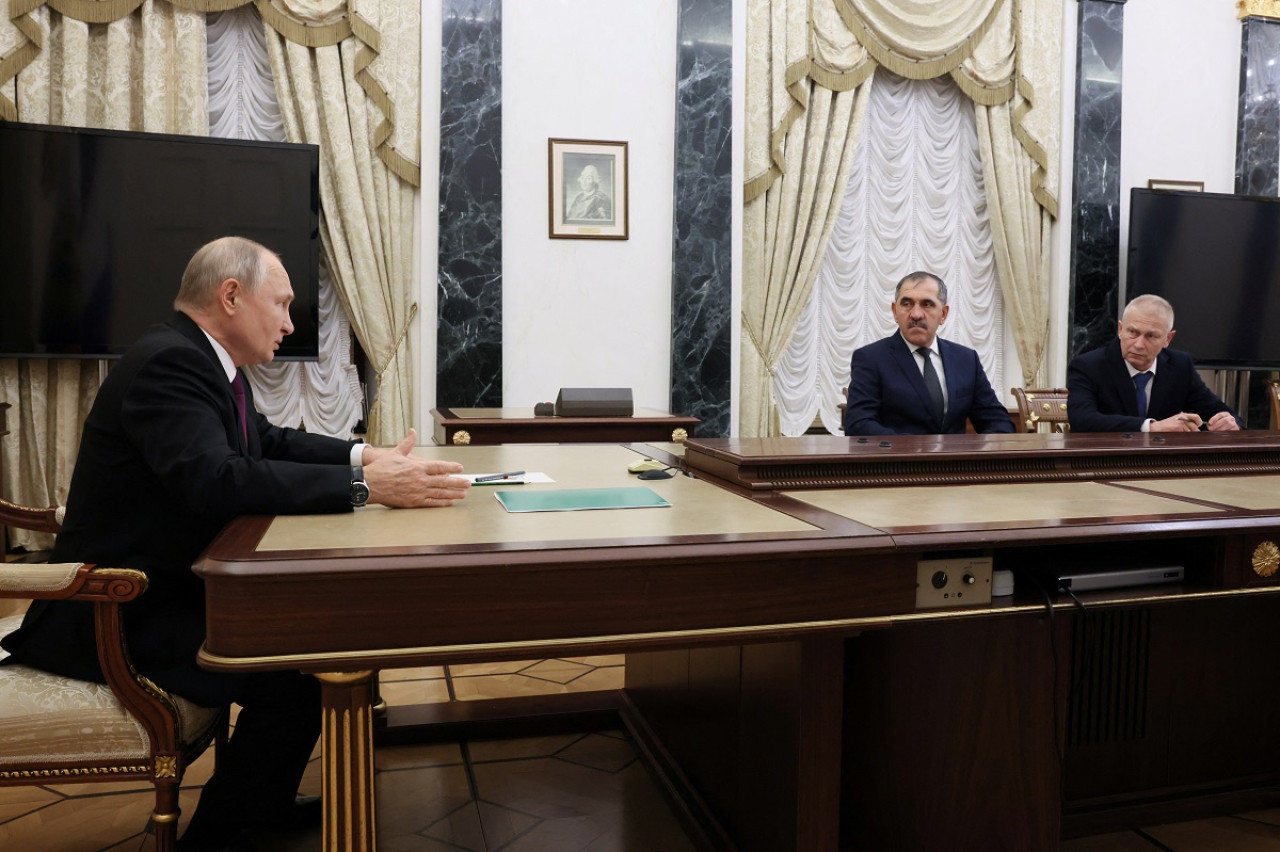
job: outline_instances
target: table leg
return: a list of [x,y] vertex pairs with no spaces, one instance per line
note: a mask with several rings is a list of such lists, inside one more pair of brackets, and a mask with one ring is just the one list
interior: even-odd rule
[[326,852],[376,852],[376,818],[374,780],[372,707],[374,671],[315,674],[322,687],[323,724],[322,767],[322,794],[324,803],[323,848]]

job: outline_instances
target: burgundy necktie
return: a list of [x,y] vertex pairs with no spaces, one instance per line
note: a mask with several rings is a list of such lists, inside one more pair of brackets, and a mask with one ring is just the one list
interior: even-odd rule
[[248,446],[246,408],[246,398],[244,384],[241,374],[237,371],[231,385],[234,395],[236,403],[238,417],[243,439],[246,447]]

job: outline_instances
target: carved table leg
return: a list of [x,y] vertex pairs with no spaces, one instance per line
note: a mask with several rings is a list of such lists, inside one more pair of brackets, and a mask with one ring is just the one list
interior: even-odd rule
[[323,848],[326,852],[376,852],[376,839],[372,723],[373,671],[344,673],[321,673],[316,675],[322,686],[323,721],[322,772],[322,793],[324,805]]

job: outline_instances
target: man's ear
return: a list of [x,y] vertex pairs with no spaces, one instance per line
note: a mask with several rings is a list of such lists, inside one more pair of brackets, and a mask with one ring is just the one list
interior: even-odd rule
[[224,279],[218,286],[216,302],[221,312],[228,315],[233,315],[237,310],[243,298],[243,289],[239,281],[233,278]]

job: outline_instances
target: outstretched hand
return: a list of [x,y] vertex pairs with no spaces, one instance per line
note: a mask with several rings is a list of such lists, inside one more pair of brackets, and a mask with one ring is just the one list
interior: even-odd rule
[[444,507],[464,498],[471,484],[468,480],[455,475],[464,471],[460,463],[418,458],[411,453],[417,440],[416,430],[411,429],[399,444],[391,448],[366,447],[363,454],[365,480],[370,490],[369,502],[395,507]]

